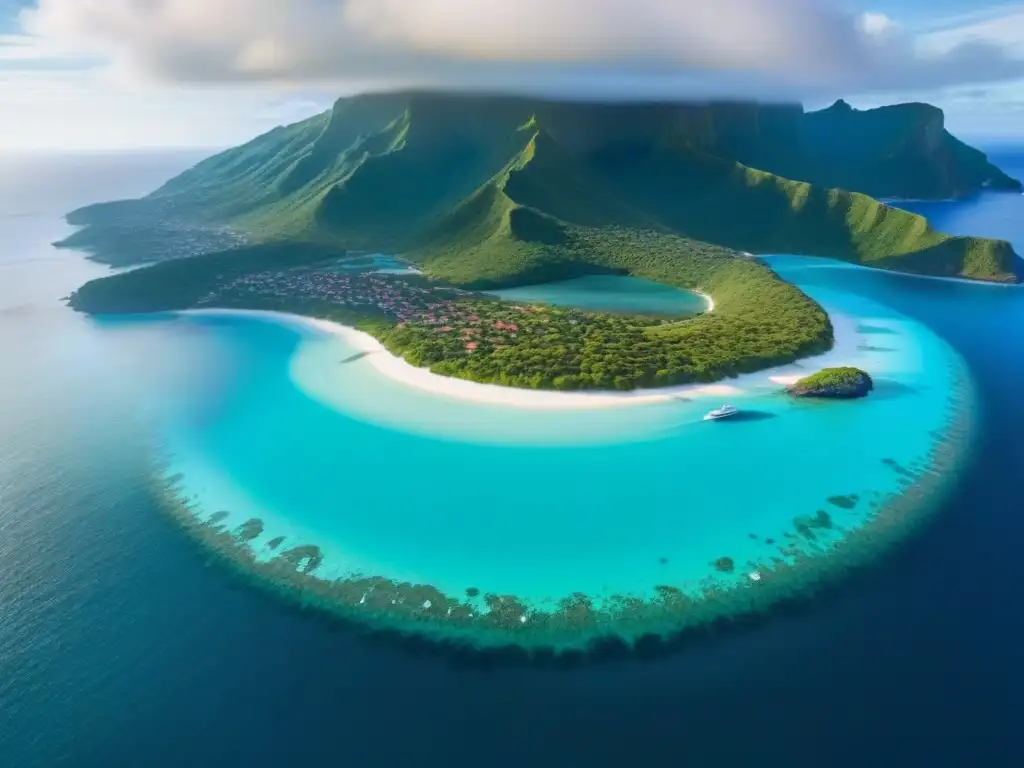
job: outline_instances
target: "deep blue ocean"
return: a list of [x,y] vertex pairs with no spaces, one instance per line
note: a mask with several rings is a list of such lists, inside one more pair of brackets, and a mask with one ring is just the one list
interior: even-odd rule
[[[944,508],[924,530],[879,563],[811,605],[776,615],[755,626],[710,636],[655,658],[592,662],[574,668],[462,665],[440,656],[355,635],[248,586],[183,534],[153,503],[142,442],[146,427],[126,403],[131,384],[104,368],[101,344],[91,323],[65,309],[58,299],[106,269],[47,244],[69,231],[60,215],[79,204],[144,192],[197,159],[187,154],[37,158],[0,161],[0,595],[0,766],[205,766],[209,765],[502,766],[692,765],[697,766],[965,766],[1024,764],[1019,712],[1024,691],[1024,583],[1017,568],[1024,548],[1024,509],[1018,479],[1024,466],[1024,290],[966,285],[844,269],[844,291],[885,299],[895,310],[927,326],[966,359],[977,392],[979,426],[974,456]],[[988,195],[966,202],[911,205],[943,230],[1010,238],[1024,254],[1024,196]],[[185,356],[229,377],[232,357],[220,348],[181,344],[136,349],[149,366],[171,378]],[[1013,175],[1024,176],[1024,150],[1001,149],[992,159]]]

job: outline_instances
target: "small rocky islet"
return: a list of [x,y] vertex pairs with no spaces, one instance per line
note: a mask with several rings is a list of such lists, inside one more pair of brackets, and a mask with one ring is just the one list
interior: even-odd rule
[[786,391],[791,395],[797,397],[851,399],[866,397],[874,388],[874,383],[870,375],[863,370],[853,367],[825,368],[817,373],[803,378],[787,387]]

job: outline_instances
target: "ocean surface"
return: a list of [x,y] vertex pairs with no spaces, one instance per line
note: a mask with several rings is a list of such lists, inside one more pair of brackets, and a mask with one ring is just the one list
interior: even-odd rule
[[[1024,684],[1024,586],[1015,576],[1024,537],[1017,477],[1023,462],[1024,290],[933,281],[781,258],[774,265],[818,298],[857,319],[858,350],[881,375],[880,398],[809,414],[765,390],[737,393],[736,402],[765,418],[707,426],[698,417],[716,400],[573,414],[521,413],[441,402],[429,393],[395,392],[359,362],[340,367],[345,351],[339,339],[259,320],[200,316],[96,323],[67,311],[58,299],[106,268],[47,245],[68,231],[59,216],[77,204],[145,192],[195,157],[143,155],[41,158],[2,162],[0,175],[0,630],[0,763],[7,765],[560,765],[1013,765],[1024,759],[1017,721]],[[894,487],[881,458],[913,462],[929,451],[929,433],[942,423],[953,378],[966,384],[975,428],[968,456],[928,524],[902,545],[812,605],[648,659],[585,664],[576,668],[472,667],[359,636],[251,586],[181,532],[154,501],[148,448],[155,440],[177,457],[200,504],[246,514],[259,507],[267,522],[324,545],[342,570],[348,557],[398,576],[412,571],[453,591],[475,586],[513,589],[539,601],[564,588],[643,592],[668,568],[683,582],[717,556],[756,561],[760,540],[836,495],[884,493]],[[927,214],[940,229],[1008,237],[1024,253],[1024,197],[988,195],[969,202],[929,204]],[[312,374],[331,369],[343,392],[328,399]],[[695,518],[708,524],[685,545],[651,530],[692,531]],[[1023,152],[995,158],[1009,173],[1024,174]],[[344,531],[324,503],[326,488],[346,511]]]

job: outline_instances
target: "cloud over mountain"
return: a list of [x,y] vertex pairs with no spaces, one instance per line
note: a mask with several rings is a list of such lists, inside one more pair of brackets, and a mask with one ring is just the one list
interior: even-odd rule
[[1024,60],[1011,54],[1006,40],[948,37],[944,45],[927,45],[881,14],[850,15],[820,0],[39,0],[38,8],[22,12],[24,30],[78,52],[102,55],[121,67],[165,79],[189,82],[264,82],[354,84],[366,87],[412,86],[511,89],[563,95],[579,94],[624,97],[687,96],[747,96],[806,97],[833,93],[884,92],[1006,80],[1024,76]]

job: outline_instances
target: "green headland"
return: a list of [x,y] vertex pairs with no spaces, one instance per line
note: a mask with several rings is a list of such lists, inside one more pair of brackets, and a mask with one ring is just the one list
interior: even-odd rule
[[[833,331],[824,310],[749,254],[788,253],[819,256],[912,273],[1017,283],[1024,268],[1008,242],[936,233],[924,218],[890,207],[865,194],[941,198],[989,189],[1020,190],[1020,185],[943,129],[941,111],[917,103],[859,113],[841,102],[822,112],[805,113],[801,107],[746,104],[590,104],[495,96],[395,92],[341,99],[325,114],[274,131],[204,161],[143,199],[102,204],[74,211],[68,221],[84,228],[64,242],[111,264],[159,261],[156,265],[88,283],[71,298],[73,307],[91,313],[140,312],[210,306],[273,308],[338,319],[374,333],[393,351],[440,373],[517,386],[572,388],[626,388],[711,380],[792,361],[830,348]],[[596,274],[626,274],[712,295],[716,311],[690,319],[626,317],[548,308],[519,313],[477,291]],[[396,254],[420,267],[423,277],[354,274],[345,285],[332,265],[361,251]],[[358,300],[373,282],[374,301]],[[456,320],[439,324],[440,310]],[[204,248],[215,252],[179,259]]]

